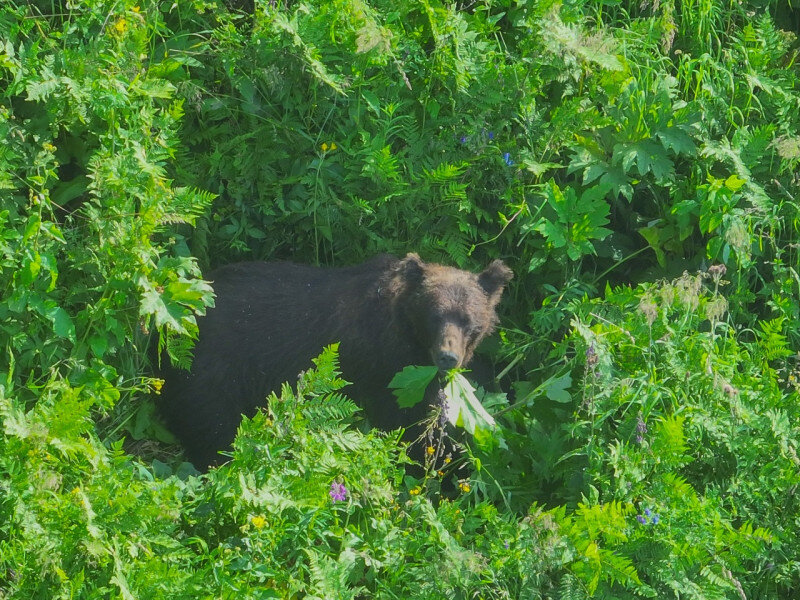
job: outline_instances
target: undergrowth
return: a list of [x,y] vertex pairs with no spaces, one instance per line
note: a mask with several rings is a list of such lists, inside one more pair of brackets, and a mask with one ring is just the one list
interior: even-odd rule
[[[786,2],[571,2],[488,0],[447,4],[436,1],[228,2],[217,0],[11,0],[0,12],[0,598],[669,598],[793,598],[800,584],[797,543],[800,343],[798,12]],[[366,432],[338,377],[334,349],[326,349],[296,390],[286,387],[241,428],[230,463],[201,476],[185,462],[155,413],[153,399],[160,388],[150,360],[163,345],[175,363],[188,365],[198,316],[213,305],[213,286],[201,278],[205,269],[238,259],[286,259],[328,265],[357,263],[378,252],[408,252],[469,269],[501,257],[516,273],[501,310],[503,329],[481,349],[497,376],[480,395],[497,424],[489,436],[465,436],[461,471],[408,478],[399,435]]]

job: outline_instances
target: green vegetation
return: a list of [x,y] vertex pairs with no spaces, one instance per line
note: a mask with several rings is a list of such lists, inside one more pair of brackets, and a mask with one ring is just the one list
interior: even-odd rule
[[[784,0],[620,2],[341,0],[311,2],[192,0],[9,0],[0,7],[0,527],[0,599],[111,598],[592,598],[792,599],[800,587],[800,199],[800,78],[797,9]],[[483,401],[497,428],[466,439],[469,464],[419,481],[406,476],[400,436],[366,430],[338,375],[335,348],[326,348],[295,390],[287,387],[240,430],[231,462],[201,477],[185,462],[154,414],[153,348],[165,346],[175,361],[187,364],[196,322],[214,296],[201,271],[243,257],[347,265],[381,252],[410,252],[472,270],[501,257],[516,273],[501,309],[503,330],[483,349],[502,377]],[[455,491],[438,494],[442,479]]]

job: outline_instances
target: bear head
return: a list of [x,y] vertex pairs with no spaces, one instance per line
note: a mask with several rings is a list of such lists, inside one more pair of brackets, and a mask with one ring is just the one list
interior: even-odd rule
[[501,260],[495,260],[483,271],[477,274],[451,267],[423,262],[417,254],[410,253],[398,263],[394,271],[394,285],[396,292],[395,310],[400,311],[417,343],[427,348],[432,362],[443,371],[467,365],[480,341],[492,332],[497,322],[496,308],[506,284],[512,277],[512,272]]

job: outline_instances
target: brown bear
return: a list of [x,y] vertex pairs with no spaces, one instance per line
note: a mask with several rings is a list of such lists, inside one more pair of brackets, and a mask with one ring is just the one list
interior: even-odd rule
[[230,446],[243,414],[250,415],[265,404],[268,392],[279,391],[283,382],[293,382],[325,345],[338,342],[342,376],[353,384],[343,390],[364,409],[371,425],[387,430],[411,425],[424,417],[429,407],[422,403],[411,409],[400,409],[388,386],[394,375],[408,365],[435,365],[444,370],[467,365],[478,343],[492,331],[497,321],[495,309],[512,272],[498,259],[479,274],[423,261],[414,253],[402,259],[383,254],[359,265],[340,268],[321,268],[284,262],[249,262],[227,265],[209,274],[216,296],[216,306],[198,320],[199,334],[190,371],[166,368],[161,407],[170,429],[178,436],[195,466],[203,469],[219,460],[218,451]]

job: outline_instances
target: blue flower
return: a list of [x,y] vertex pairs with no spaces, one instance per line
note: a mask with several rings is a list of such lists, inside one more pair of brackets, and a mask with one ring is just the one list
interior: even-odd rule
[[647,519],[643,516],[638,514],[636,518],[639,523],[644,525],[645,524],[647,523]]
[[460,139],[460,141],[462,144],[466,144],[467,142],[467,137],[462,135]]
[[645,507],[644,514],[646,517],[650,517],[651,515],[652,514],[650,509]]
[[660,519],[659,515],[657,514],[653,516],[651,522],[653,525],[657,525],[659,523]]
[[493,140],[494,138],[494,134],[491,130],[488,134],[488,138],[489,140]]
[[510,153],[506,152],[503,156],[503,159],[506,164],[506,165],[511,166],[515,163],[514,162],[511,158]]

